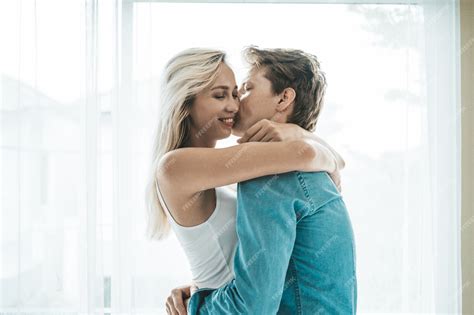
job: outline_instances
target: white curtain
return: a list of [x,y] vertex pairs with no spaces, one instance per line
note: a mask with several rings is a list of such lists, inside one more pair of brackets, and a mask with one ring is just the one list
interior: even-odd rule
[[[173,287],[187,283],[191,278],[187,261],[174,236],[160,243],[145,240],[146,216],[144,194],[157,107],[159,75],[165,62],[178,51],[191,46],[217,47],[228,51],[238,80],[243,78],[244,70],[239,54],[244,45],[300,48],[317,54],[328,76],[329,84],[325,107],[316,132],[331,143],[346,158],[347,168],[342,172],[343,195],[350,212],[356,236],[359,294],[358,313],[460,313],[462,284],[460,274],[460,169],[459,26],[458,1],[444,0],[404,1],[326,1],[299,1],[307,4],[231,3],[168,3],[125,0],[5,0],[0,2],[0,120],[1,124],[0,195],[0,314],[26,313],[31,314],[164,314],[165,299]],[[222,146],[235,144],[233,138],[217,143]]]

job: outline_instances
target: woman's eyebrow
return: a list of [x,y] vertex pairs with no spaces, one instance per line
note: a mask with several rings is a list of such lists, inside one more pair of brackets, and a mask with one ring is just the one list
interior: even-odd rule
[[[217,89],[222,89],[227,90],[231,89],[227,86],[226,86],[220,85],[222,86],[218,86],[211,88],[211,91]],[[236,89],[238,89],[238,87],[236,84],[234,88],[233,87],[234,91]]]
[[223,89],[228,90],[229,88],[230,87],[226,86],[220,85],[222,86],[217,86],[210,89],[212,90],[219,89]]

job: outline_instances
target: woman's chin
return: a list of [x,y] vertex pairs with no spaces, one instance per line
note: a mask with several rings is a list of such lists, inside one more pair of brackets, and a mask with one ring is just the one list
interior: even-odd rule
[[222,135],[222,139],[229,137],[232,133],[232,130],[233,126],[226,126],[222,123],[220,123],[220,130],[219,134]]

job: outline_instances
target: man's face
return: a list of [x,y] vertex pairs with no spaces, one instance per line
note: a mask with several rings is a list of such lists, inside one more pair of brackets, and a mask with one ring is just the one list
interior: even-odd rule
[[240,109],[238,113],[236,122],[233,127],[232,133],[237,136],[243,136],[246,130],[254,124],[262,119],[266,119],[278,121],[278,119],[273,119],[276,112],[277,114],[276,107],[280,98],[279,96],[272,93],[271,81],[264,77],[265,69],[256,70],[254,69],[249,72],[247,79],[243,83],[239,91],[241,95]]

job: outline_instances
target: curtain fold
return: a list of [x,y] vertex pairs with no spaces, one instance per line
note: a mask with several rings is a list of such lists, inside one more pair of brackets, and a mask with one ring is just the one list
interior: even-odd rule
[[98,4],[96,0],[85,0],[85,7],[85,91],[85,98],[81,113],[80,125],[81,151],[80,159],[82,163],[80,189],[82,205],[80,213],[80,238],[83,242],[79,253],[82,260],[80,272],[82,282],[79,306],[81,313],[90,314],[101,314],[103,305],[103,264],[101,259],[102,253],[102,229],[99,204],[100,196],[100,177],[97,172],[100,168],[99,151],[99,143],[100,135],[99,122],[100,114],[98,106],[98,88],[97,84],[98,76]]
[[459,313],[461,309],[462,286],[461,273],[460,248],[461,244],[460,237],[461,198],[460,171],[460,117],[461,110],[460,99],[460,80],[459,1],[426,0],[423,5],[425,22],[426,85],[428,116],[430,166],[430,205],[435,214],[433,223],[434,259],[433,269],[434,275],[434,303],[436,312],[451,313]]

